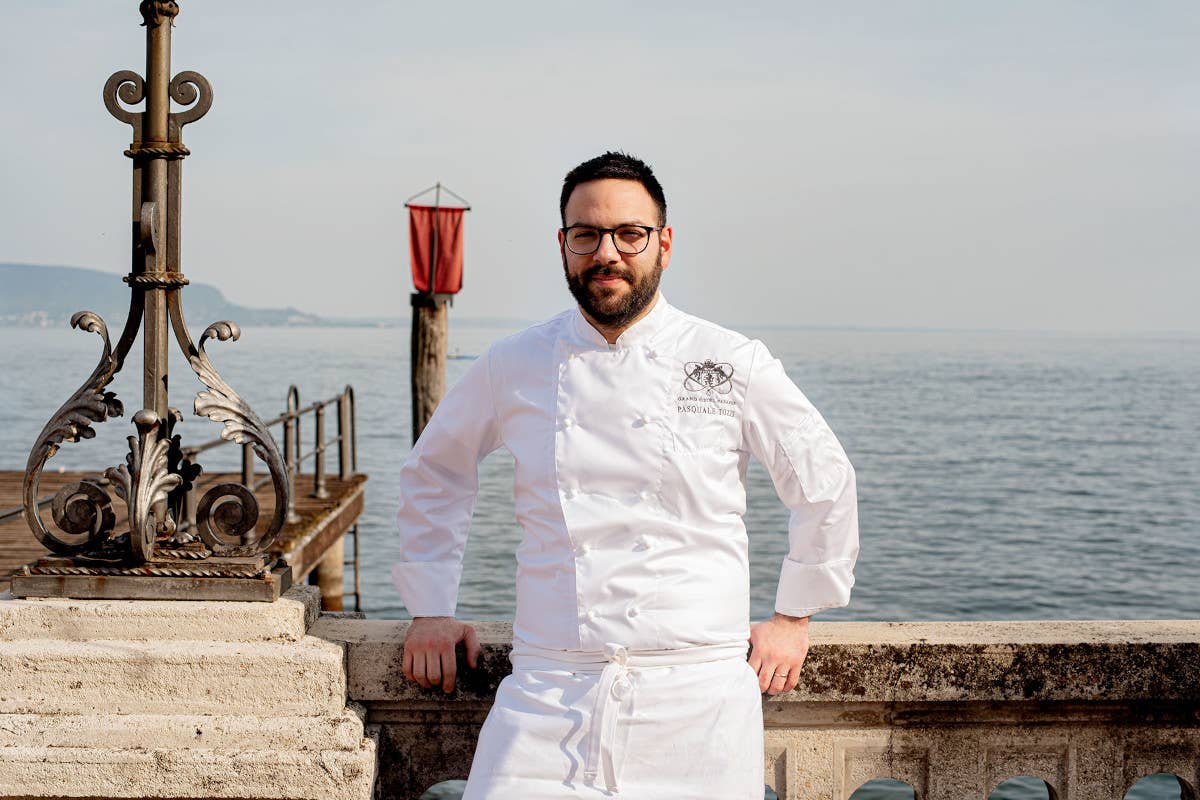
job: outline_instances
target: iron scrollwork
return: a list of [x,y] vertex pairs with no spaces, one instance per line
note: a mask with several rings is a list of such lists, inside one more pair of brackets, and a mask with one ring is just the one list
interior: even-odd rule
[[110,76],[103,89],[103,98],[106,108],[113,117],[132,126],[134,130],[134,141],[141,140],[142,113],[122,108],[121,102],[132,106],[143,102],[145,94],[145,85],[142,76],[130,70],[121,70]]
[[[253,493],[238,484],[222,484],[209,489],[201,500],[197,513],[197,532],[206,545],[219,555],[237,556],[260,552],[270,546],[285,524],[290,488],[286,467],[274,439],[260,417],[220,376],[204,348],[209,340],[237,341],[241,334],[240,327],[232,321],[219,321],[206,328],[196,346],[189,340],[180,340],[180,345],[188,354],[189,365],[207,389],[198,393],[194,406],[196,414],[223,423],[221,438],[241,444],[250,444],[259,459],[266,463],[271,474],[275,496],[274,514],[266,531],[257,541],[246,544],[230,544],[231,539],[239,539],[252,529],[259,516],[258,504]],[[185,326],[177,325],[176,333],[186,332]],[[176,314],[177,306],[172,303],[172,313]]]
[[[125,154],[133,159],[134,181],[132,268],[126,279],[131,289],[129,314],[115,349],[103,319],[86,310],[72,316],[71,326],[99,335],[104,345],[99,365],[42,429],[27,461],[23,492],[26,520],[38,540],[55,554],[76,558],[75,566],[51,565],[56,570],[102,568],[121,569],[119,563],[140,563],[149,574],[177,574],[180,561],[214,559],[205,567],[195,565],[178,574],[231,574],[239,569],[259,574],[246,557],[263,556],[283,528],[289,503],[290,485],[287,466],[265,423],[219,374],[204,348],[209,340],[238,340],[241,331],[234,322],[222,321],[209,326],[194,345],[183,320],[180,291],[188,282],[179,266],[180,162],[190,153],[180,140],[183,127],[205,116],[213,104],[212,84],[198,72],[183,71],[170,78],[170,34],[180,6],[173,0],[142,0],[138,8],[148,29],[146,76],[125,69],[112,74],[103,87],[103,102],[112,117],[133,127],[132,143]],[[195,414],[222,423],[221,438],[250,446],[269,469],[275,496],[274,513],[264,532],[255,536],[261,510],[253,488],[226,482],[208,488],[195,507],[192,503],[201,468],[173,430],[181,414],[167,405],[165,348],[168,316],[177,342],[204,388],[195,396]],[[61,488],[51,500],[51,516],[60,533],[50,532],[39,511],[39,483],[46,464],[64,443],[93,438],[95,424],[125,413],[120,400],[107,388],[121,368],[144,318],[147,349],[145,407],[132,416],[138,435],[128,437],[128,452],[120,465],[106,469],[103,478],[77,480]],[[115,534],[116,521],[110,489],[128,509],[129,535]]]
[[97,366],[87,380],[58,410],[41,431],[28,458],[23,485],[23,500],[26,519],[37,540],[53,552],[68,556],[84,551],[111,532],[115,522],[108,493],[98,482],[84,481],[70,484],[57,491],[52,504],[52,516],[59,529],[69,535],[87,535],[84,541],[66,541],[47,530],[38,510],[38,497],[41,474],[48,460],[54,456],[64,442],[74,443],[95,437],[93,425],[123,414],[123,405],[114,393],[106,390],[120,366],[121,354],[112,349],[106,324],[99,316],[89,311],[79,311],[70,320],[71,327],[98,334],[103,342],[102,356]]
[[170,120],[177,130],[201,118],[209,112],[213,102],[213,90],[208,80],[198,72],[188,70],[178,73],[169,83],[169,92],[172,99],[179,104],[189,107],[170,115]]

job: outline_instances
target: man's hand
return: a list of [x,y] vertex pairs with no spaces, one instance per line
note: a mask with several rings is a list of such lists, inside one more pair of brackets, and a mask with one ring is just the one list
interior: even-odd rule
[[800,672],[808,651],[808,633],[809,617],[793,617],[777,613],[771,619],[751,625],[750,641],[751,647],[748,663],[758,673],[760,691],[774,695],[792,690],[797,684]]
[[456,660],[455,647],[460,640],[465,646],[467,663],[472,669],[476,668],[481,650],[475,631],[472,627],[451,617],[419,617],[413,619],[406,634],[402,651],[402,670],[406,678],[414,681],[424,688],[430,688],[440,684],[445,694],[453,691],[456,678]]

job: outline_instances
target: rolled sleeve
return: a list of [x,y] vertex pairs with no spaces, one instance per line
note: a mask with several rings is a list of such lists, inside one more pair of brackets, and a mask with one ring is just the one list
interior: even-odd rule
[[478,463],[501,444],[490,379],[490,351],[476,361],[444,397],[401,468],[399,505],[396,517],[400,543],[399,559],[392,569],[393,583],[411,616],[451,616],[455,614],[464,553],[478,488]]
[[743,446],[766,466],[780,498],[789,509],[788,552],[782,564],[776,598],[776,611],[791,616],[809,616],[821,610],[848,605],[859,546],[855,471],[840,444],[821,415],[786,374],[781,361],[772,357],[763,343],[756,341],[743,418]]

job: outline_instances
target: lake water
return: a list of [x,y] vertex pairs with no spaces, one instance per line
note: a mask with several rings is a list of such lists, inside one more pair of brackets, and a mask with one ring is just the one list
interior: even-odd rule
[[[862,548],[851,606],[820,614],[822,620],[1125,619],[1200,618],[1200,355],[1200,336],[1141,336],[984,332],[869,332],[742,327],[769,346],[836,431],[858,472]],[[357,392],[359,468],[370,475],[361,530],[364,607],[373,617],[405,616],[388,574],[397,548],[393,525],[397,471],[410,446],[408,329],[248,328],[239,343],[209,343],[210,354],[226,379],[266,418],[282,410],[287,384],[297,383],[304,403],[331,396],[349,382]],[[30,444],[45,421],[91,371],[99,355],[99,339],[76,331],[0,328],[0,469],[22,470]],[[477,619],[510,619],[515,606],[513,551],[521,535],[513,517],[510,457],[499,451],[485,462],[461,591],[459,616]],[[752,612],[757,619],[770,614],[779,565],[786,550],[786,515],[763,468],[753,463],[748,476]],[[140,398],[140,343],[114,388],[126,403],[127,417],[99,425],[97,439],[65,447],[51,465],[99,469],[119,460]],[[517,327],[475,324],[451,318],[450,347],[472,355]],[[180,356],[172,366],[173,402],[188,412],[198,385]],[[186,441],[214,439],[218,425],[190,418],[181,427]],[[239,455],[233,447],[207,453],[206,469],[238,469]],[[451,383],[471,362],[450,361]]]

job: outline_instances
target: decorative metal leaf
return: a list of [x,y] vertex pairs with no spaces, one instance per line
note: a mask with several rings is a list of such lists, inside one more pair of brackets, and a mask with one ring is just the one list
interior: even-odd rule
[[134,557],[141,561],[149,561],[153,556],[154,542],[161,526],[168,533],[174,533],[174,522],[167,513],[160,520],[155,506],[165,506],[169,493],[181,484],[181,477],[168,471],[169,440],[159,435],[161,420],[151,410],[143,409],[133,416],[139,432],[139,437],[127,437],[130,449],[124,464],[107,469],[104,475],[112,481],[117,495],[126,502],[130,524],[130,540]]
[[[290,488],[287,470],[277,445],[265,424],[245,401],[222,379],[206,352],[205,345],[211,339],[222,341],[239,340],[241,333],[238,324],[227,320],[214,323],[204,330],[197,346],[188,348],[190,366],[207,388],[198,393],[194,406],[196,414],[223,423],[221,438],[241,444],[250,444],[256,455],[265,462],[272,476],[276,503],[275,512],[268,530],[254,542],[246,545],[230,545],[211,531],[209,518],[198,520],[201,536],[215,554],[229,556],[255,555],[266,551],[284,525]],[[236,525],[222,526],[244,533],[242,520],[257,519],[257,502],[251,493],[249,500],[239,494],[226,491],[226,486],[212,488],[201,502],[201,506],[215,507],[219,498],[222,506],[232,502],[239,504],[239,514],[225,513],[240,520]]]
[[[41,431],[29,455],[23,482],[23,501],[27,523],[39,542],[52,551],[66,555],[81,552],[89,543],[67,543],[51,533],[42,521],[37,505],[41,473],[47,461],[57,453],[62,443],[94,438],[95,431],[92,425],[123,414],[123,406],[113,392],[105,391],[119,366],[119,358],[113,353],[107,327],[100,316],[90,311],[79,311],[70,320],[71,327],[98,334],[104,343],[100,361],[87,380],[58,410]],[[111,532],[110,515],[105,515],[101,506],[94,510],[101,522],[92,535],[93,540]]]

